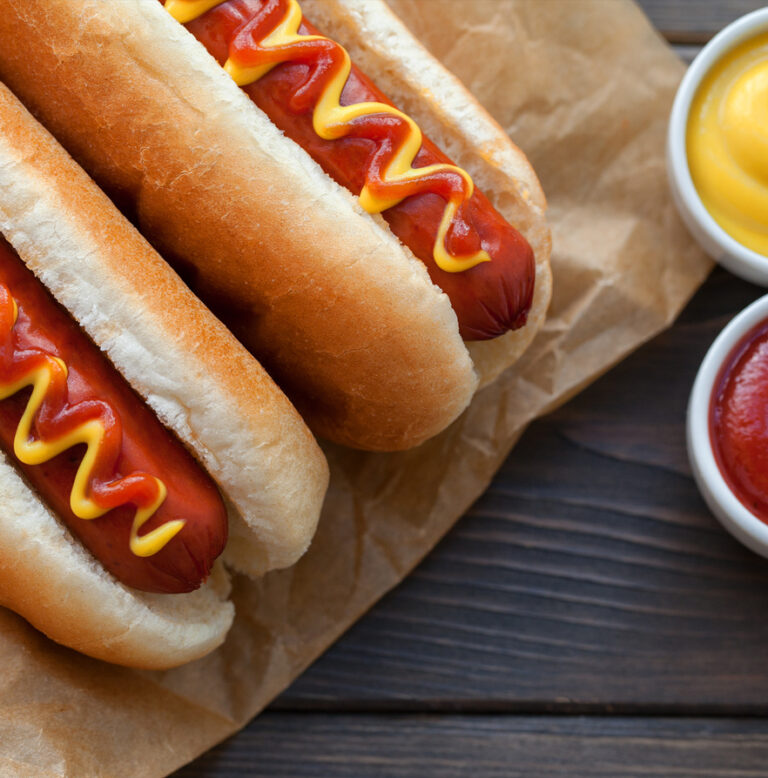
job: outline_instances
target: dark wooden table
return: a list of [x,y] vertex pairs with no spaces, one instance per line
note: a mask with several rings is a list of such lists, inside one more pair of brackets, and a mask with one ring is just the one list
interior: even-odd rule
[[[750,553],[724,532],[705,507],[690,476],[684,442],[684,410],[696,369],[709,344],[728,319],[763,292],[717,269],[674,325],[560,410],[530,426],[487,492],[431,555],[399,588],[384,599],[249,727],[177,774],[181,777],[206,776],[522,776],[691,777],[768,775],[768,562]],[[642,0],[650,19],[686,59],[732,18],[762,5],[754,0]]]

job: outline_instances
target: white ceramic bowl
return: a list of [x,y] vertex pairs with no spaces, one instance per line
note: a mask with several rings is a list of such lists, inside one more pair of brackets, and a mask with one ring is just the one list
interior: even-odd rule
[[734,348],[744,336],[761,322],[768,319],[768,294],[747,307],[726,326],[714,341],[701,364],[689,400],[687,419],[687,438],[688,454],[693,474],[704,499],[714,514],[731,534],[758,554],[768,557],[768,526],[743,505],[724,480],[714,455],[709,427],[710,404],[715,384],[722,366]]
[[692,234],[708,254],[731,272],[752,283],[768,286],[768,258],[742,245],[720,227],[705,208],[696,190],[689,171],[686,149],[686,130],[691,103],[703,78],[714,64],[727,52],[742,42],[768,30],[768,6],[743,16],[725,28],[708,43],[692,63],[680,85],[672,108],[667,137],[667,165],[673,197],[683,219]]

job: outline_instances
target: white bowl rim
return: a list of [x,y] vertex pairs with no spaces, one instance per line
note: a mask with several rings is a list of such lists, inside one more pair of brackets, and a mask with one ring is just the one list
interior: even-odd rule
[[679,194],[692,216],[706,235],[721,251],[755,272],[768,276],[768,258],[743,245],[724,230],[714,219],[704,205],[695,187],[689,170],[686,146],[687,124],[691,103],[702,80],[716,62],[727,52],[742,42],[763,32],[768,32],[768,6],[740,17],[722,30],[706,44],[686,72],[679,86],[673,105],[668,128],[668,159],[671,173],[677,182]]
[[688,450],[694,472],[705,497],[714,500],[728,521],[725,526],[741,540],[758,552],[768,556],[768,525],[755,515],[738,499],[725,480],[715,458],[709,429],[710,407],[715,383],[726,360],[745,335],[762,322],[768,320],[768,293],[745,308],[725,326],[710,347],[701,364],[692,389],[688,406],[687,423]]

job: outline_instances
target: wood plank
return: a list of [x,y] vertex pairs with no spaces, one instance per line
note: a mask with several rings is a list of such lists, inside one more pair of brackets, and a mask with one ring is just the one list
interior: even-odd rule
[[333,776],[337,778],[410,778],[415,775],[445,778],[535,776],[539,778],[643,778],[673,775],[677,778],[756,778],[764,775],[768,756],[768,721],[758,720],[477,716],[362,715],[290,714],[267,713],[245,732],[176,774],[177,778],[201,778],[212,775],[301,778],[305,776]]
[[276,704],[281,708],[369,708],[377,706],[512,710],[668,708],[768,712],[768,676],[765,672],[765,647],[768,643],[768,564],[729,537],[705,507],[689,473],[684,441],[685,407],[694,375],[706,348],[727,320],[761,291],[718,270],[691,303],[677,325],[632,356],[560,410],[530,427],[488,490],[433,554],[291,687]]
[[[289,709],[431,709],[573,711],[768,712],[764,664],[767,565],[727,538],[707,513],[689,479],[680,423],[691,378],[709,341],[726,319],[759,293],[719,272],[695,299],[676,328],[641,351],[553,417],[534,425],[481,501],[409,580],[381,603],[267,712],[240,734],[178,774],[183,777],[222,775],[447,776],[461,775],[612,776],[757,776],[765,773],[768,724],[765,720],[521,716],[289,713]],[[751,0],[640,0],[648,15],[689,63],[702,43],[734,18],[762,4]]]
[[639,4],[662,35],[672,43],[691,44],[705,43],[717,32],[732,21],[742,15],[762,7],[764,3],[759,0],[673,0],[638,0]]
[[690,64],[703,47],[699,45],[689,45],[677,44],[672,47],[681,60],[687,64]]

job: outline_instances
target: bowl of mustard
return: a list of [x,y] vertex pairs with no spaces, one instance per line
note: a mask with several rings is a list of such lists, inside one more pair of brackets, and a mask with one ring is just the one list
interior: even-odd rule
[[674,199],[684,221],[696,239],[711,256],[733,273],[753,283],[768,286],[768,8],[763,8],[740,18],[723,30],[708,43],[694,61],[681,82],[672,108],[667,137],[667,157],[670,182]]

